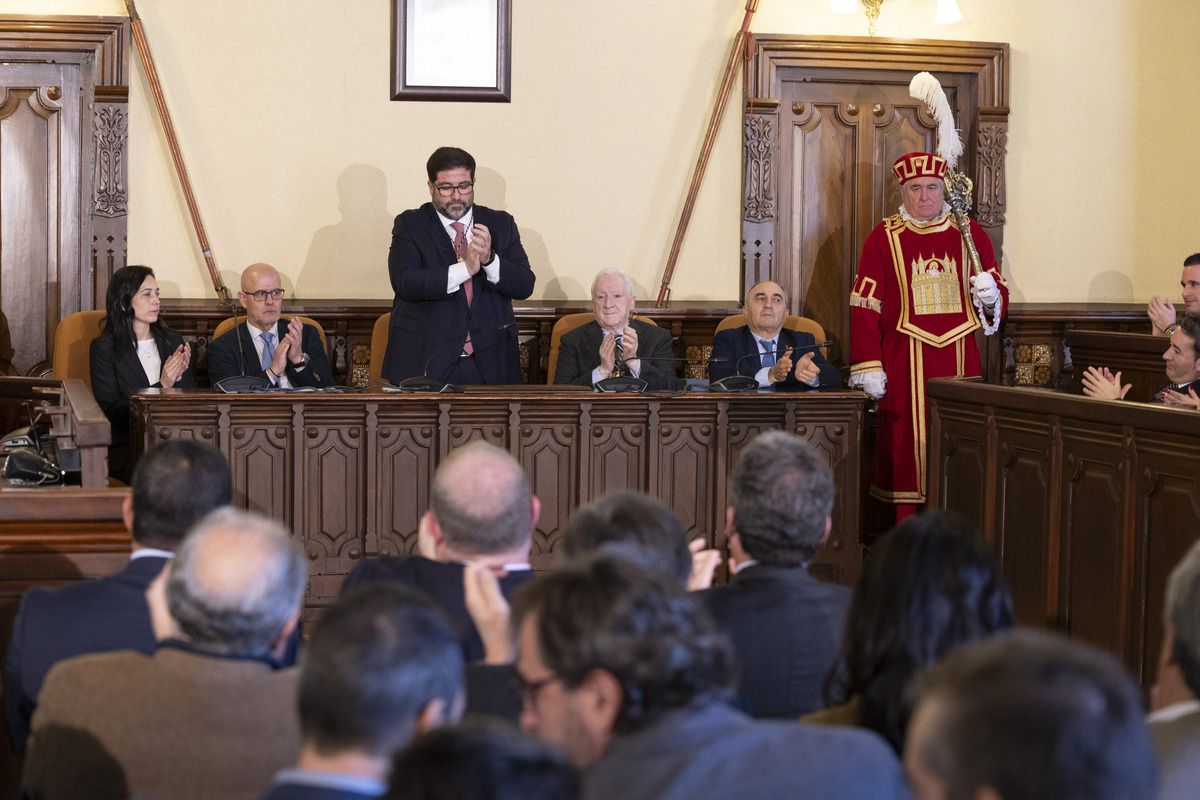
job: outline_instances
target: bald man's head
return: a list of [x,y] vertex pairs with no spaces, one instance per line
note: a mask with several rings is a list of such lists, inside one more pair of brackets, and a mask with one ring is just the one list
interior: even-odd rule
[[270,330],[277,322],[281,314],[283,294],[279,272],[267,263],[256,263],[247,267],[243,272],[241,278],[241,289],[238,293],[239,302],[246,310],[247,322],[261,330]]

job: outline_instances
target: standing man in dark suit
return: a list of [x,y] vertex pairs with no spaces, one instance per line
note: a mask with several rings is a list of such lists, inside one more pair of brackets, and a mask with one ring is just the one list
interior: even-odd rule
[[632,280],[615,268],[601,270],[594,281],[591,292],[595,320],[562,335],[555,378],[555,384],[591,385],[607,377],[630,376],[646,380],[649,389],[671,389],[674,381],[670,333],[652,324],[631,319],[636,303]]
[[831,514],[835,493],[833,477],[826,461],[791,434],[773,430],[758,437],[744,448],[730,478],[730,504],[725,518],[733,571],[729,584],[707,590],[701,596],[716,623],[730,635],[742,669],[739,688],[741,702],[746,711],[757,717],[792,718],[822,708],[822,686],[839,646],[852,593],[850,588],[820,582],[808,573],[808,565],[831,530]]
[[128,567],[116,575],[91,581],[81,581],[56,588],[30,587],[21,600],[3,670],[4,699],[14,750],[22,755],[38,694],[47,673],[56,662],[84,654],[132,649],[148,655],[154,651],[155,640],[144,591],[171,558],[189,528],[213,509],[232,502],[231,471],[223,455],[213,446],[189,440],[163,442],[142,456],[133,474],[132,491],[123,504],[124,524],[131,531],[135,548]]
[[452,452],[437,468],[431,487],[429,510],[421,517],[418,533],[420,556],[367,559],[354,568],[344,581],[343,593],[363,583],[380,580],[397,581],[428,593],[444,608],[456,629],[468,662],[483,660],[486,651],[465,603],[464,565],[473,564],[486,568],[498,577],[500,590],[507,599],[519,585],[532,577],[529,561],[532,533],[540,512],[540,501],[533,493],[521,465],[508,452],[484,442],[473,442]]
[[522,384],[518,339],[511,301],[529,298],[536,281],[511,214],[474,205],[475,161],[464,149],[443,146],[433,153],[426,164],[431,202],[400,214],[395,220],[388,263],[395,296],[382,376],[394,383],[417,375],[460,384]]
[[714,338],[709,375],[713,381],[736,374],[754,377],[761,388],[794,389],[809,387],[841,387],[841,379],[837,371],[817,349],[803,351],[792,359],[792,348],[812,347],[816,341],[810,333],[784,328],[788,313],[788,298],[778,283],[767,281],[755,285],[747,294],[744,309],[748,324],[738,328],[719,331]]
[[243,270],[238,298],[246,313],[246,320],[212,342],[208,347],[210,383],[214,384],[228,377],[242,374],[264,378],[273,386],[281,388],[306,387],[323,388],[334,384],[332,373],[318,330],[293,316],[284,326],[279,324],[284,293],[278,271],[269,264],[255,263]]

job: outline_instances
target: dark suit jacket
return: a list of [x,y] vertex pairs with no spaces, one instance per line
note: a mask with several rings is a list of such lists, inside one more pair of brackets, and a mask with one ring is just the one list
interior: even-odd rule
[[[762,368],[758,345],[748,325],[721,331],[714,336],[712,357],[726,360],[709,364],[709,378],[713,381],[736,374],[752,377]],[[813,360],[819,369],[819,387],[840,387],[842,383],[837,369],[827,361],[820,351],[816,349]],[[786,348],[810,346],[816,343],[814,337],[810,333],[782,328],[776,347],[780,351]],[[810,388],[795,378],[794,374],[789,374],[786,380],[779,384],[775,384],[776,388],[793,389]]]
[[479,370],[486,384],[521,384],[522,380],[517,332],[511,300],[529,298],[536,281],[512,216],[504,212],[474,205],[474,221],[489,228],[494,251],[500,259],[500,280],[493,285],[481,269],[473,278],[473,301],[469,308],[463,289],[447,295],[448,267],[456,263],[453,245],[431,203],[426,203],[417,209],[404,212],[395,219],[389,256],[389,272],[395,295],[382,376],[393,383],[422,374],[442,380],[457,359],[469,330]]
[[283,781],[274,784],[261,800],[375,800],[379,795],[371,795],[349,790],[310,784]]
[[[555,384],[592,385],[591,372],[600,365],[599,349],[604,337],[603,328],[595,320],[565,333],[561,338],[555,377]],[[672,389],[676,375],[672,360],[671,340],[669,332],[652,324],[632,319],[629,324],[637,334],[640,365],[640,378],[646,381],[650,390]]]
[[156,644],[144,595],[146,589],[167,561],[158,556],[135,559],[120,573],[106,578],[69,584],[56,588],[32,587],[22,596],[3,670],[4,701],[14,749],[19,754],[23,752],[38,694],[48,671],[57,662],[84,654],[130,649],[146,654],[153,653]]
[[[210,343],[208,351],[210,385],[230,376],[243,374],[272,380],[261,367],[260,360],[246,322],[241,322],[235,329],[242,340],[245,372],[239,371],[239,351],[232,331],[227,332]],[[320,332],[314,327],[305,323],[302,335],[302,349],[310,358],[309,367],[297,373],[289,359],[284,374],[294,387],[309,386],[321,388],[334,385],[332,371],[320,339]],[[286,317],[282,317],[277,330],[286,332]]]
[[[481,660],[484,656],[484,647],[465,604],[463,578],[463,568],[461,564],[437,562],[420,556],[366,559],[355,567],[347,576],[342,587],[343,593],[363,583],[378,580],[392,580],[423,591],[439,603],[446,612],[462,644],[465,658],[468,663]],[[500,588],[506,599],[510,599],[517,587],[534,576],[532,570],[512,572],[500,579]]]
[[751,565],[736,574],[727,585],[705,590],[700,596],[716,623],[731,636],[741,667],[739,695],[746,711],[756,717],[793,718],[824,707],[821,695],[822,686],[840,644],[852,592],[851,588],[818,582],[806,569]]
[[[111,333],[105,330],[90,345],[90,371],[93,396],[110,421],[112,432],[112,442],[109,453],[109,473],[127,478],[131,466],[127,464],[130,420],[129,397],[141,389],[160,387],[160,382],[149,382],[134,347],[118,351]],[[183,342],[182,336],[174,331],[168,331],[166,341],[158,343],[159,354],[164,362]],[[196,388],[190,365],[175,385],[176,388]]]

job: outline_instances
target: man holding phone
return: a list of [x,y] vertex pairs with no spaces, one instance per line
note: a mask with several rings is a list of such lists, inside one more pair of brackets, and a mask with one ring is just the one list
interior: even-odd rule
[[748,324],[737,328],[720,331],[715,335],[709,372],[710,380],[714,381],[736,374],[754,377],[761,388],[796,389],[807,387],[841,387],[840,373],[821,354],[812,335],[806,332],[793,330],[783,327],[788,315],[788,300],[782,288],[776,282],[766,281],[755,285],[747,294],[744,309]]

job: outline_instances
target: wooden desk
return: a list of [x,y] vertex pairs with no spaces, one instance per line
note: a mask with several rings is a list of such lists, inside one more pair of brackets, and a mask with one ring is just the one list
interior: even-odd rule
[[859,542],[860,455],[866,395],[860,392],[651,395],[609,395],[535,387],[481,393],[431,395],[287,393],[248,395],[148,391],[131,398],[134,448],[146,448],[161,440],[186,437],[212,442],[230,458],[236,502],[278,519],[302,538],[312,568],[307,604],[310,614],[336,597],[343,576],[363,557],[407,553],[415,548],[418,520],[427,508],[430,479],[438,463],[454,448],[480,438],[515,453],[543,504],[533,544],[532,563],[539,568],[551,567],[561,534],[573,510],[608,491],[636,488],[660,498],[673,508],[688,531],[723,547],[727,476],[742,446],[757,433],[770,429],[791,430],[829,457],[839,489],[831,537],[813,567],[824,578],[851,585],[859,574],[862,554]]
[[977,524],[995,546],[1012,589],[1019,623],[1055,629],[1118,654],[1147,688],[1156,678],[1156,660],[1162,643],[1162,612],[1166,577],[1200,533],[1200,413],[1126,401],[1106,401],[1039,390],[987,385],[977,381],[952,379],[929,381],[929,500],[931,507],[956,509]]
[[1169,345],[1169,337],[1138,333],[1087,331],[1067,331],[1063,343],[1069,348],[1074,368],[1073,392],[1082,393],[1081,377],[1087,367],[1110,368],[1114,373],[1122,372],[1122,384],[1128,383],[1132,385],[1126,399],[1141,402],[1149,402],[1154,395],[1168,384],[1163,356]]

